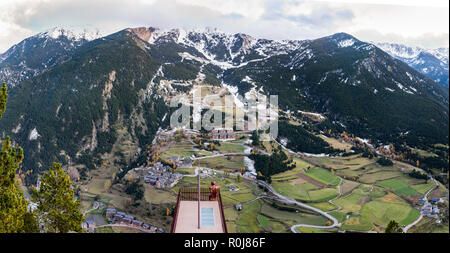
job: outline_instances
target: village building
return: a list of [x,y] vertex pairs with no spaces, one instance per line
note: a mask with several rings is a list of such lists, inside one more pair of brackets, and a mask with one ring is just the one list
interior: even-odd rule
[[242,175],[245,177],[254,180],[252,179],[256,179],[257,174],[254,172],[246,172]]
[[95,209],[102,210],[106,207],[105,206],[102,202],[95,201],[93,204],[93,208]]
[[239,188],[235,185],[230,185],[229,187],[228,185],[229,191],[239,191]]
[[94,220],[92,219],[86,219],[82,224],[82,229],[84,229],[88,231],[89,233],[93,233],[95,230],[96,224]]
[[183,158],[177,165],[178,167],[187,168],[192,168],[192,159],[190,158]]
[[438,203],[440,199],[441,198],[432,198],[431,202],[434,204]]
[[113,208],[108,208],[106,211],[106,217],[111,220],[115,215],[117,211]]
[[214,140],[231,140],[235,139],[235,134],[232,128],[217,128],[211,131],[211,138]]
[[163,163],[159,162],[157,163],[156,163],[152,166],[148,167],[145,169],[144,182],[153,186],[157,188],[170,188],[175,186],[183,176],[179,173],[173,173],[169,171],[170,167],[162,164]]

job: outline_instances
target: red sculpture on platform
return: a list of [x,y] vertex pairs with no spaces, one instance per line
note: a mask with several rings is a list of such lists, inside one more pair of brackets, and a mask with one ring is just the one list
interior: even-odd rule
[[218,193],[220,189],[220,186],[216,185],[215,181],[212,181],[211,184],[210,188],[209,186],[210,194],[209,199],[210,201],[214,201],[217,200],[218,196]]

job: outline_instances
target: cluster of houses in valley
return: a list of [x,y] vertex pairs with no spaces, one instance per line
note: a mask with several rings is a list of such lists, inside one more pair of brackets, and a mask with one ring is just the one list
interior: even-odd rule
[[234,191],[232,192],[239,191],[239,188],[235,185],[230,185],[228,186],[229,190],[230,191]]
[[168,160],[174,163],[177,167],[182,168],[192,168],[192,162],[193,162],[191,158],[181,158],[177,156],[173,156],[168,159]]
[[251,171],[247,171],[243,173],[243,177],[244,177],[248,178],[252,180],[256,179],[257,175],[257,173]]
[[147,224],[133,216],[129,215],[126,214],[122,212],[118,212],[116,209],[112,208],[108,208],[106,211],[106,218],[114,224],[118,224],[130,226],[142,229],[147,230],[150,232],[157,233],[162,233],[165,231],[161,228],[158,228],[152,225]]
[[144,169],[142,169],[144,172],[144,182],[156,187],[157,188],[169,188],[175,186],[183,176],[179,173],[173,173],[169,170],[171,166],[164,165],[160,162],[158,162],[153,165]]
[[433,198],[431,201],[431,203],[428,203],[426,199],[421,199],[420,198],[419,203],[425,205],[421,207],[421,214],[430,218],[439,218],[440,210],[438,206],[437,205],[438,203],[443,202],[443,200],[439,198]]
[[233,130],[233,129],[222,128],[218,128],[211,131],[211,138],[214,140],[231,140],[235,139],[235,134]]
[[96,201],[93,203],[93,208],[95,209],[102,210],[106,207],[105,206],[102,202]]

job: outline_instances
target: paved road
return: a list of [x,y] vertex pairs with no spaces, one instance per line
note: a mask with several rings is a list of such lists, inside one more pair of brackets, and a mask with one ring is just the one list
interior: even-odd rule
[[[338,223],[337,219],[325,212],[319,209],[297,201],[296,200],[282,195],[275,191],[269,184],[264,181],[258,180],[254,180],[244,177],[242,177],[248,180],[252,181],[263,186],[269,190],[273,194],[274,194],[279,201],[290,204],[294,204],[317,213],[327,218],[333,222],[333,224],[328,226],[321,226],[305,224],[296,224],[291,227],[291,231],[294,233],[300,233],[295,229],[298,227],[307,227],[323,229],[327,229],[336,227],[340,223]],[[244,153],[229,153],[227,154],[222,154],[204,157],[200,157],[196,159],[202,159],[227,155],[235,154],[244,155],[249,155]],[[191,175],[183,175],[189,177],[194,177],[198,175],[199,167],[196,167],[195,174]],[[208,168],[203,168],[212,171],[221,174],[225,172]],[[260,196],[250,201],[253,201],[260,198],[266,197],[264,196]],[[229,175],[236,175],[236,173],[232,173]],[[289,150],[288,151],[297,155],[297,154]],[[250,203],[247,202],[243,204]],[[339,190],[340,193],[340,187]],[[342,183],[342,178],[341,181]]]
[[276,199],[273,197],[265,195],[260,195],[262,196],[259,196],[253,199],[242,203],[242,205],[245,205],[250,203],[256,200],[263,198]]
[[328,200],[328,202],[336,207],[337,208],[329,211],[326,212],[328,213],[336,211],[340,211],[342,208],[342,207],[338,205],[333,202],[332,201],[341,197],[342,195],[341,186],[343,182],[343,179],[341,177],[337,176],[340,180],[340,182],[337,187],[339,194],[339,195],[334,198],[330,200]]
[[[403,230],[404,233],[407,233],[408,230],[415,225],[420,222],[423,218],[423,214],[421,212],[420,215],[417,220],[416,220],[410,224],[404,227]],[[424,196],[424,198],[426,201],[423,206],[429,205],[428,204],[428,196],[437,186],[438,188],[438,183],[436,181],[432,176],[431,178],[435,184],[436,185],[429,190],[428,190]]]
[[195,172],[194,174],[183,174],[183,177],[196,177],[198,174],[199,167],[196,167]]
[[322,226],[303,224],[292,225],[291,230],[294,233],[298,233],[300,232],[295,229],[298,227],[307,227],[323,229],[327,229],[336,227],[339,223],[338,223],[337,219],[325,212],[319,209],[297,201],[296,200],[282,195],[275,191],[269,184],[265,182],[260,180],[256,180],[257,183],[263,186],[267,189],[273,194],[278,197],[279,200],[285,203],[292,204],[294,204],[301,207],[315,212],[318,213],[327,218],[333,222],[333,224],[328,226]]
[[109,227],[124,227],[134,229],[136,229],[146,233],[153,233],[152,231],[145,229],[132,226],[120,224],[107,224],[105,225],[97,226],[96,229],[98,228]]
[[236,152],[234,153],[225,153],[208,156],[207,156],[192,158],[192,160],[199,160],[204,159],[217,157],[230,156],[245,156],[250,155],[244,152]]

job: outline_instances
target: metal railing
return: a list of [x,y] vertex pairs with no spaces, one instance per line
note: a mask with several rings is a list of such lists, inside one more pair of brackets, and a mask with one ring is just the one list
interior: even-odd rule
[[[171,233],[174,233],[176,229],[179,210],[180,202],[183,201],[198,201],[198,200],[200,196],[200,201],[210,201],[209,199],[210,195],[210,191],[209,188],[200,188],[200,194],[198,194],[198,188],[180,188],[178,194],[176,207],[172,224],[171,229]],[[227,233],[227,230],[225,218],[223,210],[222,197],[221,199],[220,189],[217,194],[218,194],[218,196],[217,200],[212,200],[214,201],[218,201],[219,206],[219,210],[222,222],[222,228],[224,233]]]
[[[197,201],[199,197],[198,196],[198,189],[196,188],[181,188],[179,189],[180,199],[182,201]],[[210,191],[208,188],[200,188],[200,201],[209,201]]]
[[223,209],[223,205],[221,195],[219,190],[218,195],[218,199],[220,212],[222,221],[222,226],[224,234],[225,233],[227,233],[227,229],[226,222]]
[[180,190],[177,197],[177,202],[175,211],[173,221],[171,227],[170,233],[174,233],[176,228],[178,215],[179,207],[179,205],[181,197]]

